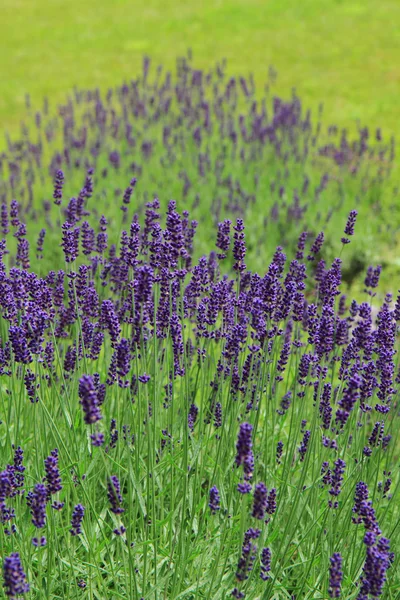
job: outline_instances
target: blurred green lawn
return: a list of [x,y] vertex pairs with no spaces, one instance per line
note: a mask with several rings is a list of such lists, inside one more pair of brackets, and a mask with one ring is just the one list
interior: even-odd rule
[[14,129],[24,112],[24,94],[30,91],[34,104],[40,104],[44,95],[48,95],[52,103],[62,99],[74,85],[107,87],[135,76],[145,53],[169,67],[191,47],[197,65],[204,67],[223,57],[228,58],[228,69],[243,74],[254,72],[257,83],[262,84],[266,81],[269,64],[278,70],[277,92],[286,95],[295,86],[307,106],[314,108],[323,100],[325,107],[325,122],[349,126],[359,120],[364,124],[383,127],[387,133],[397,132],[400,115],[400,0],[99,0],[1,0],[0,5],[0,126]]

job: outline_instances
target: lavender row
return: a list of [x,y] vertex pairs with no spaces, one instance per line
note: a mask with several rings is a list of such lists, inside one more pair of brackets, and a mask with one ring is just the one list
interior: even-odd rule
[[[374,132],[362,127],[355,136],[333,125],[324,128],[321,115],[312,116],[295,94],[288,100],[272,96],[273,70],[266,90],[257,90],[252,77],[229,76],[224,62],[207,71],[196,69],[189,58],[178,60],[176,72],[164,72],[162,68],[152,69],[148,60],[144,60],[142,73],[134,79],[104,93],[99,90],[76,90],[64,104],[52,110],[46,101],[41,110],[34,110],[27,97],[27,114],[19,137],[6,136],[6,148],[0,156],[1,227],[4,235],[8,228],[7,215],[14,201],[18,202],[27,220],[31,220],[31,235],[38,239],[38,254],[43,244],[43,227],[47,229],[47,244],[56,243],[58,212],[52,209],[50,180],[61,170],[65,176],[65,193],[69,200],[62,207],[70,223],[75,215],[81,216],[85,183],[79,195],[75,197],[84,170],[94,169],[95,194],[91,202],[93,215],[107,214],[116,241],[120,219],[114,215],[129,202],[132,192],[125,182],[140,179],[134,197],[136,209],[143,215],[146,203],[158,195],[162,198],[180,198],[198,221],[205,223],[201,252],[205,252],[212,241],[206,233],[228,214],[232,219],[247,218],[254,224],[247,238],[252,247],[283,244],[293,250],[297,235],[312,222],[312,235],[324,228],[329,243],[325,251],[332,258],[337,215],[341,218],[357,203],[364,228],[372,229],[371,236],[385,244],[388,236],[395,237],[397,230],[395,196],[389,178],[395,155],[394,140],[386,140],[380,130]],[[61,194],[64,181],[60,179],[55,194]],[[261,265],[254,252],[251,257],[252,264]],[[353,278],[357,268],[355,264],[346,277]],[[372,211],[380,216],[372,223],[369,217]],[[385,217],[389,202],[391,206],[390,218]],[[362,250],[368,254],[369,243]]]

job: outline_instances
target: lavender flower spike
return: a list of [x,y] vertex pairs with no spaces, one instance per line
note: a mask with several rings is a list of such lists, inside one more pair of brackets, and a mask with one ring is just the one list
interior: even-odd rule
[[[354,234],[354,229],[358,213],[357,210],[352,210],[349,214],[348,218],[344,232],[347,236],[353,236]],[[345,237],[344,236],[341,240],[343,244],[346,244],[351,243],[349,239]]]
[[108,498],[111,505],[111,511],[115,514],[120,514],[124,512],[124,510],[121,505],[122,503],[122,497],[120,487],[120,482],[116,476],[111,476],[108,485]]
[[28,502],[31,510],[32,518],[32,523],[38,528],[44,528],[46,521],[46,514],[47,490],[45,485],[38,483],[35,487],[33,492],[29,498]]
[[267,489],[264,483],[260,482],[255,486],[254,495],[252,517],[262,520],[264,518],[267,505]]
[[85,511],[85,507],[78,503],[74,508],[71,521],[71,527],[70,532],[73,537],[82,533],[82,528],[81,528],[84,515]]
[[49,498],[53,494],[55,494],[62,489],[61,479],[59,471],[58,462],[58,449],[54,449],[49,456],[45,460],[46,484],[47,494]]
[[84,413],[84,420],[86,424],[91,424],[99,421],[102,417],[98,404],[98,398],[95,383],[93,377],[90,375],[83,375],[79,381],[79,389],[78,391],[81,403]]
[[270,578],[269,574],[268,574],[271,569],[271,552],[270,548],[267,547],[262,549],[261,555],[261,559],[260,578],[265,581],[266,581]]
[[62,190],[64,183],[64,174],[62,170],[58,170],[56,173],[55,177],[54,186],[54,194],[53,192],[54,204],[55,204],[59,206],[61,204],[62,196]]
[[334,553],[330,559],[331,566],[329,572],[330,576],[329,583],[329,588],[328,593],[331,598],[340,598],[341,583],[343,578],[342,565],[342,558],[340,553]]
[[216,514],[217,511],[220,510],[220,497],[218,487],[214,486],[210,489],[209,496],[209,507],[211,511],[212,514]]
[[4,558],[3,567],[3,573],[5,593],[11,600],[17,600],[18,596],[27,593],[29,590],[29,585],[26,581],[26,577],[21,563],[19,553],[13,553],[9,556]]

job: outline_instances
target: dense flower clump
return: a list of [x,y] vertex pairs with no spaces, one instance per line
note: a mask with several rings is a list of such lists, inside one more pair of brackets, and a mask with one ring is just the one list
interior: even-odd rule
[[[365,291],[354,300],[343,294],[346,256],[357,236],[359,210],[347,211],[333,237],[327,237],[319,217],[308,227],[299,192],[289,201],[284,175],[271,182],[271,194],[282,201],[265,213],[272,224],[281,207],[296,226],[296,241],[286,250],[283,243],[262,256],[262,271],[250,270],[254,253],[251,211],[255,200],[245,186],[257,180],[255,168],[268,158],[284,170],[295,164],[304,165],[312,148],[336,167],[352,169],[355,180],[367,155],[372,154],[365,131],[354,145],[346,138],[322,148],[296,97],[289,104],[276,100],[271,114],[255,100],[252,81],[225,79],[222,67],[207,75],[183,62],[174,86],[168,76],[151,83],[146,62],[142,81],[129,83],[107,96],[78,92],[53,122],[40,113],[34,118],[43,143],[34,144],[26,131],[21,145],[9,140],[9,155],[3,179],[0,256],[0,512],[3,583],[6,596],[54,597],[145,598],[303,598],[307,597],[375,599],[394,596],[400,585],[397,533],[399,524],[398,415],[400,297],[379,296],[380,265],[365,270]],[[163,164],[163,174],[180,164],[185,211],[173,199],[164,205],[157,197],[140,197],[138,191],[156,154]],[[217,183],[211,221],[191,219],[188,206],[194,205],[194,214],[203,201],[190,195],[215,175]],[[52,201],[38,202],[38,182],[44,180],[45,145],[62,140],[51,160]],[[231,154],[248,175],[240,182],[224,171],[226,157]],[[102,193],[110,170],[122,181],[114,199]],[[86,176],[71,196],[71,182],[84,165]],[[220,137],[221,155],[213,155],[211,129]],[[325,176],[311,196],[318,200],[329,184]],[[301,195],[308,198],[310,182],[304,178]],[[237,113],[244,96],[248,112]],[[190,150],[195,166],[183,162]],[[161,128],[163,152],[156,153]]]

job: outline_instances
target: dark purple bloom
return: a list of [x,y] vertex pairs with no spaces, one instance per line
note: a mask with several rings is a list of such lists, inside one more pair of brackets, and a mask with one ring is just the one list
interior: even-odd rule
[[150,381],[151,377],[149,374],[145,373],[142,373],[144,374],[138,376],[138,381],[144,384],[146,384]]
[[32,544],[36,547],[43,547],[47,544],[47,540],[45,536],[42,536],[40,539],[36,537],[32,538]]
[[10,205],[10,213],[11,225],[14,227],[18,227],[20,223],[19,218],[19,206],[18,202],[14,199],[12,199]]
[[284,445],[282,441],[278,441],[276,451],[276,460],[278,464],[280,464],[283,451],[283,447]]
[[323,389],[320,402],[319,409],[320,415],[322,419],[322,424],[324,429],[328,430],[330,426],[332,414],[332,408],[330,404],[331,392],[331,383],[325,383]]
[[245,593],[241,591],[236,587],[231,592],[232,597],[236,598],[237,600],[241,600],[245,598]]
[[199,410],[197,406],[196,405],[192,403],[189,410],[188,415],[188,426],[191,432],[195,431],[194,430],[194,427],[196,422]]
[[387,448],[389,444],[392,437],[391,435],[386,435],[388,436],[384,436],[382,440],[382,448],[385,449]]
[[256,484],[254,491],[253,505],[252,516],[260,520],[264,518],[267,505],[267,489],[264,483],[260,482],[261,483]]
[[236,270],[240,273],[244,272],[246,269],[246,265],[244,261],[246,253],[245,237],[243,220],[238,218],[236,224],[234,227],[235,232],[234,234],[234,238],[233,255],[236,261],[233,267]]
[[261,562],[260,573],[260,578],[265,581],[267,581],[270,577],[268,573],[270,572],[271,568],[271,552],[270,548],[266,547],[262,549],[260,561]]
[[359,391],[362,381],[358,374],[354,374],[349,380],[347,386],[344,391],[341,399],[338,403],[340,408],[336,411],[336,423],[343,427],[347,421],[360,395]]
[[14,468],[14,487],[18,488],[22,488],[24,484],[24,472],[26,468],[23,464],[23,449],[19,446],[15,449],[14,456],[14,460],[13,464]]
[[85,507],[81,504],[77,504],[74,508],[71,520],[71,527],[70,532],[73,537],[82,533],[82,523],[84,516],[85,511]]
[[247,482],[243,482],[245,483],[239,483],[237,487],[237,491],[242,494],[247,494],[251,492],[252,488],[251,484]]
[[277,507],[276,498],[276,489],[272,488],[269,493],[268,495],[266,511],[269,515],[271,515],[275,513]]
[[113,347],[118,343],[121,331],[121,327],[112,300],[104,300],[101,306],[100,324],[103,328],[108,330],[112,341]]
[[64,183],[64,174],[62,170],[57,170],[55,177],[54,184],[54,193],[53,191],[54,204],[58,205],[58,207],[61,203],[62,199],[62,190]]
[[214,427],[217,429],[221,427],[222,427],[222,406],[220,402],[217,402],[215,406],[214,413]]
[[107,226],[107,221],[104,215],[102,215],[99,222],[100,226],[100,231],[97,236],[96,245],[96,249],[99,254],[103,254],[107,249],[108,245]]
[[308,232],[304,232],[300,234],[298,241],[296,257],[296,260],[302,260],[304,256],[304,254],[305,244],[308,236]]
[[46,504],[48,496],[48,493],[45,485],[39,483],[35,486],[34,490],[29,499],[29,505],[32,516],[32,523],[38,528],[43,528],[46,523]]
[[366,546],[366,557],[363,568],[360,592],[357,598],[363,600],[369,596],[376,598],[382,597],[383,587],[386,581],[386,573],[391,564],[392,556],[390,552],[390,543],[388,539],[383,537],[376,542],[376,537],[369,532],[365,537],[364,542]]
[[251,477],[252,470],[251,470],[253,459],[254,461],[252,450],[252,433],[253,427],[248,423],[241,423],[236,446],[237,452],[235,462],[237,467],[244,465],[245,474],[249,476],[245,478]]
[[277,413],[281,415],[285,414],[286,410],[287,411],[291,404],[292,392],[289,390],[283,397],[280,403],[280,409],[277,409]]
[[300,456],[300,461],[304,461],[308,446],[311,435],[311,434],[310,430],[306,430],[303,436],[302,442],[298,448],[298,449]]
[[107,490],[108,488],[108,493],[107,493],[109,501],[111,505],[111,511],[115,514],[123,514],[124,510],[121,505],[123,500],[121,495],[120,482],[116,476],[111,476],[108,483]]
[[63,233],[61,246],[62,246],[64,253],[66,263],[71,263],[75,261],[78,256],[79,252],[79,227],[74,228],[72,223],[66,221],[62,226]]
[[20,595],[28,592],[30,588],[28,583],[26,581],[26,576],[23,569],[20,558],[19,553],[13,553],[9,556],[4,558],[3,567],[3,574],[5,594],[7,596],[12,600],[17,600]]
[[118,536],[119,536],[123,535],[126,531],[126,527],[125,529],[124,525],[121,525],[120,527],[113,530],[113,533]]
[[97,392],[94,379],[91,375],[83,375],[79,381],[79,388],[78,392],[80,399],[80,403],[82,406],[84,414],[84,422],[89,425],[98,421],[102,418],[99,407]]
[[[354,498],[354,503],[353,512],[356,516],[360,514],[361,508],[362,503],[368,501],[368,488],[367,484],[363,481],[359,481],[356,486],[356,490]],[[353,523],[361,523],[361,518],[357,517],[352,517]]]
[[39,233],[37,241],[36,252],[37,258],[42,258],[43,248],[44,241],[46,233],[46,229],[42,228]]
[[209,496],[209,507],[211,511],[212,514],[216,514],[217,511],[220,510],[220,497],[218,487],[214,486],[210,489]]
[[[332,478],[331,482],[332,486],[330,490],[329,489],[329,494],[335,497],[339,496],[343,479],[346,463],[341,459],[337,459],[334,464],[334,468],[332,474]],[[337,509],[338,504],[337,502],[330,502],[330,506]]]
[[[357,210],[351,210],[349,214],[345,229],[344,231],[345,235],[349,236],[353,236],[354,234],[354,229],[358,213]],[[351,241],[347,238],[342,238],[342,243],[346,244],[350,242]]]
[[8,211],[8,209],[7,205],[4,201],[1,205],[0,213],[0,217],[1,231],[2,235],[5,236],[9,233]]
[[384,430],[384,421],[379,422],[379,420],[374,426],[371,434],[368,440],[369,445],[371,446],[375,446],[379,445],[383,438]]
[[343,577],[342,564],[342,558],[340,553],[334,553],[330,559],[329,582],[329,588],[328,593],[331,598],[340,598],[341,585]]
[[88,256],[95,251],[95,233],[93,229],[87,221],[83,221],[81,228],[81,237],[82,249],[84,256]]
[[231,220],[226,220],[218,224],[218,230],[216,246],[221,250],[221,253],[217,254],[217,257],[221,260],[225,258],[230,246],[230,232]]
[[11,343],[12,348],[14,355],[15,361],[24,364],[28,364],[32,362],[32,356],[28,346],[28,342],[24,328],[19,326],[9,326],[9,336]]
[[40,385],[36,383],[36,375],[29,369],[27,369],[24,378],[24,382],[28,397],[32,403],[38,402],[37,389]]
[[105,439],[104,434],[100,432],[95,432],[95,433],[90,436],[90,437],[92,441],[92,445],[96,447],[100,447],[103,446]]
[[120,342],[118,343],[116,351],[117,353],[117,371],[118,379],[120,387],[126,387],[130,384],[123,379],[128,375],[130,368],[131,358],[130,345],[127,339],[121,338]]
[[310,250],[310,254],[306,257],[309,261],[313,261],[315,259],[315,255],[317,255],[320,251],[322,247],[324,240],[324,233],[320,232],[316,237],[312,245]]
[[236,577],[238,581],[245,581],[249,577],[248,573],[252,571],[257,554],[257,546],[251,542],[256,539],[261,535],[261,530],[251,528],[246,531],[244,535],[244,539],[241,551],[241,555],[239,559],[236,573]]
[[367,484],[361,481],[356,484],[356,487],[354,501],[354,505],[352,510],[353,514],[352,521],[357,524],[363,523],[366,530],[374,532],[378,535],[381,533],[377,522],[375,512],[370,501],[368,501],[369,490]]
[[379,280],[382,268],[380,264],[378,266],[374,268],[370,265],[367,270],[367,274],[364,282],[365,284],[366,288],[370,288],[374,289],[378,286],[379,282]]
[[51,453],[45,460],[46,485],[47,493],[48,498],[62,489],[61,479],[59,470],[58,461],[58,449],[54,449]]
[[130,184],[126,189],[123,196],[123,206],[121,207],[124,212],[128,209],[126,208],[130,203],[132,194],[137,182],[137,178],[133,178],[130,183]]

